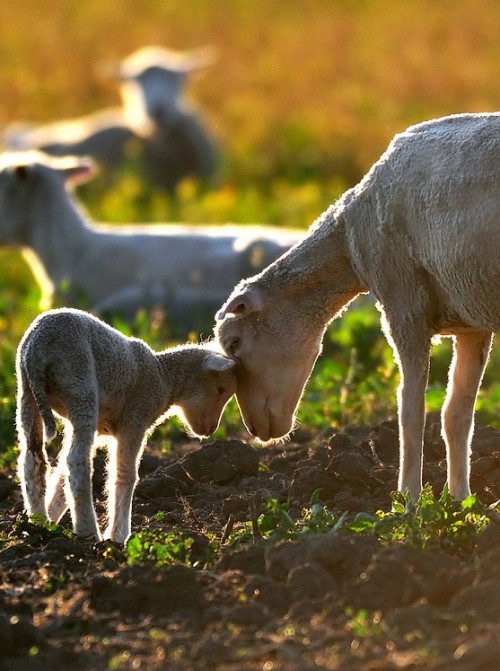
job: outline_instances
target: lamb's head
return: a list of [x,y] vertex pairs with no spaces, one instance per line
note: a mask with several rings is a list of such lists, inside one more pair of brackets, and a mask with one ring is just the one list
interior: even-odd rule
[[282,297],[278,300],[255,286],[244,286],[241,290],[237,289],[217,314],[216,335],[224,351],[235,360],[237,383],[236,397],[243,420],[249,432],[263,441],[285,436],[293,429],[296,411],[305,385],[321,349],[324,326],[312,326],[306,315],[301,314],[292,300]]
[[217,352],[208,350],[202,355],[195,371],[185,371],[195,375],[195,386],[187,385],[184,393],[177,403],[182,418],[194,434],[201,437],[210,435],[217,429],[224,409],[236,390],[235,364],[233,360]]
[[40,197],[45,211],[49,206],[47,200],[50,193],[56,193],[64,182],[70,184],[89,179],[94,174],[94,165],[90,159],[78,157],[52,157],[37,151],[27,151],[25,152],[11,152],[0,154],[0,244],[24,245],[29,243],[29,231],[36,199]]

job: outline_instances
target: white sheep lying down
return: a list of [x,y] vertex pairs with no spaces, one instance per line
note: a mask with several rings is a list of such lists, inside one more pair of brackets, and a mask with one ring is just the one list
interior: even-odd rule
[[184,335],[191,330],[212,329],[214,313],[238,281],[262,269],[303,236],[301,231],[258,226],[129,225],[94,225],[84,216],[67,190],[65,183],[88,179],[93,171],[92,161],[75,157],[55,158],[36,152],[0,154],[0,244],[21,247],[44,293],[43,308],[61,304],[84,308],[101,315],[114,315],[131,322],[139,309],[163,308],[174,336]]
[[[92,499],[91,475],[94,442],[97,434],[114,438],[109,443],[108,494],[108,523],[104,537],[122,543],[130,533],[132,497],[138,477],[138,468],[148,431],[162,421],[169,412],[178,412],[190,431],[199,436],[206,436],[216,430],[223,410],[235,390],[234,362],[208,346],[188,345],[156,352],[139,339],[129,338],[87,313],[71,309],[57,309],[38,316],[24,334],[17,351],[16,366],[18,383],[17,424],[20,447],[18,469],[25,506],[28,514],[41,513],[57,523],[69,506],[75,533],[80,536],[101,539]],[[64,420],[65,433],[63,445],[55,469],[50,469],[44,444],[56,435],[54,411]]]
[[235,357],[238,382],[237,399],[247,428],[264,441],[290,432],[302,391],[319,354],[326,325],[360,293],[373,292],[382,313],[384,328],[402,374],[398,394],[400,437],[399,489],[416,498],[421,490],[425,397],[432,337],[439,334],[454,337],[454,352],[442,417],[442,430],[447,449],[449,487],[452,495],[461,500],[469,494],[469,452],[472,435],[475,400],[489,354],[493,333],[500,328],[500,113],[454,115],[413,126],[395,137],[384,154],[358,185],[348,191],[316,221],[305,239],[260,274],[238,285],[218,314],[218,336],[225,351]]

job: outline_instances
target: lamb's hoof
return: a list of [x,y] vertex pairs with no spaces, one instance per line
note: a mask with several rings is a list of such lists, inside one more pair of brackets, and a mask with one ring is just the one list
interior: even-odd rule
[[76,529],[75,534],[82,540],[90,542],[101,542],[101,534],[97,531],[89,531],[87,530],[82,532]]

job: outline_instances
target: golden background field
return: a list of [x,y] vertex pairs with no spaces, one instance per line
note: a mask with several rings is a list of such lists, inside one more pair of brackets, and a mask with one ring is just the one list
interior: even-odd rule
[[24,0],[20,2],[0,2],[0,126],[18,119],[41,121],[78,115],[118,101],[116,87],[104,77],[104,66],[147,44],[158,44],[181,50],[210,44],[218,54],[215,63],[192,81],[191,92],[225,151],[228,166],[225,175],[230,181],[265,180],[280,177],[291,179],[340,179],[345,186],[358,179],[381,153],[394,133],[420,120],[454,112],[498,110],[500,99],[500,4],[495,0],[122,0]]

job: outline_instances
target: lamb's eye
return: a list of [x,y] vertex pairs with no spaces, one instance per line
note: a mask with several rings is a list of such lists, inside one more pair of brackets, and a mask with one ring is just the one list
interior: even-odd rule
[[220,385],[218,385],[217,388],[217,392],[219,396],[221,396],[226,392],[226,388]]
[[228,349],[230,354],[234,356],[240,344],[240,338],[234,338],[229,344]]

